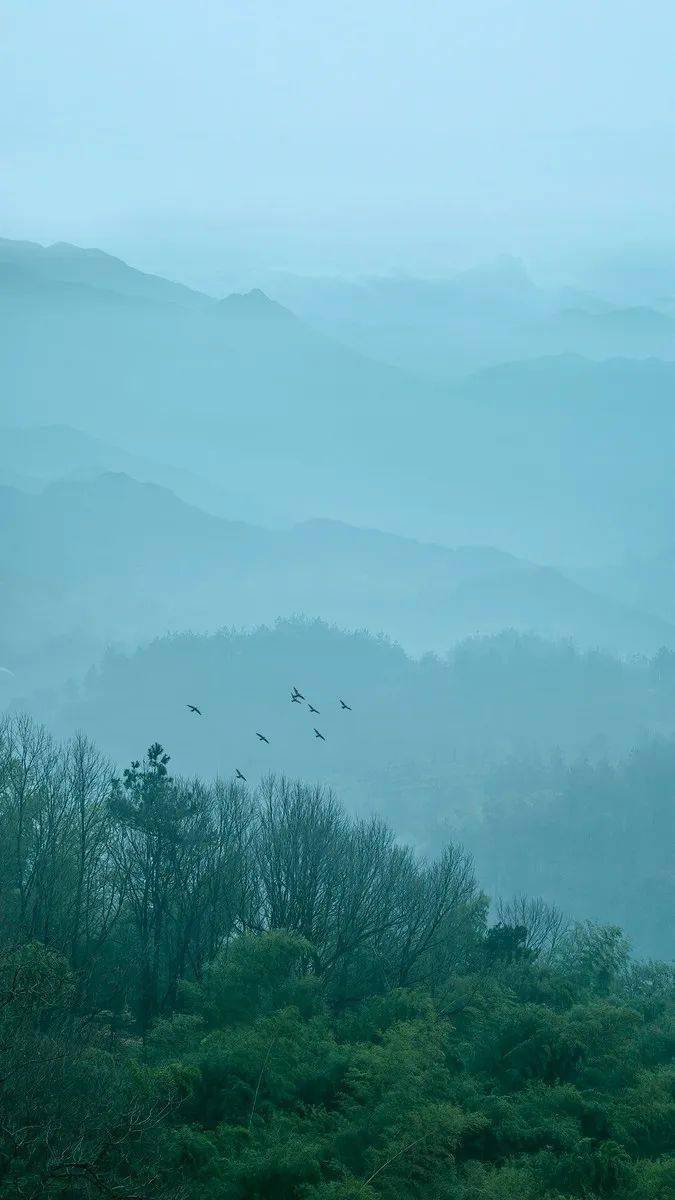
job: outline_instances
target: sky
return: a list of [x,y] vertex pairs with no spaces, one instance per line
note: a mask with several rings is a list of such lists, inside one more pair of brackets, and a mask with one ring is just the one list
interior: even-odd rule
[[0,234],[43,241],[68,240],[125,253],[145,265],[198,275],[214,252],[233,267],[258,259],[275,268],[313,270],[428,269],[502,251],[548,256],[606,243],[634,244],[669,238],[675,170],[675,73],[672,69],[675,6],[668,0],[339,0],[117,0],[0,0]]

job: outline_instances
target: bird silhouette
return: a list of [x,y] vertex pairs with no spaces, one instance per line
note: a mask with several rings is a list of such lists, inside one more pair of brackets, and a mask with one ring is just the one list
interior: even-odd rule
[[187,704],[186,707],[194,714],[201,716],[203,715],[201,711],[198,707],[191,704]]
[[308,707],[310,712],[318,715],[320,710],[316,709],[311,703],[308,703]]
[[302,698],[301,698],[299,694],[292,693],[291,696],[291,702],[296,703],[300,703]]
[[293,692],[292,694],[298,698],[298,699],[303,700],[305,699],[304,695],[300,692],[299,691],[295,685],[293,687]]
[[325,741],[326,739],[323,734],[314,727],[315,738]]
[[260,741],[269,744],[269,739],[265,736],[259,732],[256,732],[256,735]]
[[237,768],[236,771],[236,777],[237,779],[242,781],[247,782],[246,778],[241,771]]
[[342,710],[352,711],[352,708],[341,699],[340,698],[340,702]]

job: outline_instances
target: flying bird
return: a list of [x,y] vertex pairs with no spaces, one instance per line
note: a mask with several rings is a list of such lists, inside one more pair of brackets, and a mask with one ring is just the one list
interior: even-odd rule
[[293,687],[293,695],[297,697],[298,699],[303,700],[305,699],[304,695],[299,691],[295,685]]
[[237,768],[236,771],[236,777],[237,779],[242,781],[247,782],[246,778],[241,771]]
[[315,738],[325,741],[326,739],[323,734],[314,727]]
[[269,739],[265,736],[259,732],[256,732],[256,735],[260,741],[269,744]]
[[319,714],[319,710],[314,707],[311,703],[308,703],[308,707],[310,712],[314,714]]
[[292,693],[291,696],[291,702],[296,703],[300,703],[302,698],[301,698],[299,694]]
[[187,704],[186,707],[194,714],[201,716],[203,715],[201,711],[198,707],[191,704]]
[[341,699],[340,698],[340,702],[342,710],[352,711],[352,708]]

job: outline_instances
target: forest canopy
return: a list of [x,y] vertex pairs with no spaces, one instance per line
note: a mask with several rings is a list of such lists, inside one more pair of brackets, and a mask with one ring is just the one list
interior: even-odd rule
[[430,860],[417,857],[381,820],[350,817],[327,789],[269,776],[258,786],[173,778],[169,756],[158,743],[119,774],[83,736],[61,747],[25,718],[7,721],[0,737],[0,1195],[10,1198],[119,1196],[127,1200],[258,1197],[357,1200],[408,1196],[495,1200],[558,1200],[589,1196],[665,1200],[673,1188],[673,970],[664,963],[635,961],[619,928],[575,921],[535,898],[507,898],[491,911],[467,852],[453,844]]

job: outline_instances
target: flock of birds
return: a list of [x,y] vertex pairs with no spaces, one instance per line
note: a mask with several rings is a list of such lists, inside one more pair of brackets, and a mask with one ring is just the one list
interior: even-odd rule
[[[311,714],[320,715],[320,710],[313,706],[299,690],[294,684],[290,695],[291,703],[306,703]],[[198,706],[191,704],[186,704],[187,709],[194,715],[201,717],[204,715]],[[339,701],[342,711],[352,712],[352,707],[339,697]],[[270,744],[269,739],[262,733],[256,730],[256,736],[261,743]],[[246,776],[236,767],[235,778],[241,781],[247,782]],[[313,727],[315,738],[322,741],[326,741],[325,736],[315,727]]]

